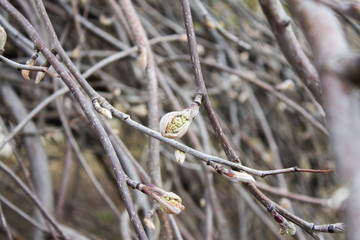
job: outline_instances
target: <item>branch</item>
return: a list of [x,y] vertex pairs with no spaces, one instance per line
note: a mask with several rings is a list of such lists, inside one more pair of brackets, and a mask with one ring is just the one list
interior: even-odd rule
[[224,150],[226,155],[230,161],[239,163],[241,162],[237,155],[231,146],[223,131],[212,107],[212,105],[207,92],[204,80],[201,69],[199,56],[197,50],[196,36],[195,35],[192,18],[189,1],[187,0],[181,0],[183,8],[183,12],[185,25],[187,33],[189,49],[195,77],[196,91],[197,96],[201,99],[204,105],[204,108],[211,123],[215,132],[217,138],[221,144]]
[[277,40],[279,46],[282,52],[305,86],[309,87],[308,88],[318,101],[320,101],[321,91],[319,80],[318,72],[305,54],[297,39],[291,26],[291,19],[287,15],[282,6],[281,2],[278,0],[259,0],[262,9],[266,17]]

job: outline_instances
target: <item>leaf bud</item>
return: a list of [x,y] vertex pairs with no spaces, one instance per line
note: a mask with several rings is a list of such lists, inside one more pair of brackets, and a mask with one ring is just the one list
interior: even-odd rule
[[179,196],[172,192],[168,192],[162,189],[150,184],[149,184],[142,187],[141,191],[145,193],[153,199],[158,202],[162,211],[168,214],[173,214],[177,215],[178,214],[185,208],[182,204],[182,200]]
[[169,138],[180,138],[185,135],[191,122],[197,115],[199,111],[199,105],[195,103],[193,103],[186,109],[180,111],[176,111],[170,112],[166,114],[161,118],[160,123],[160,131],[163,136]]

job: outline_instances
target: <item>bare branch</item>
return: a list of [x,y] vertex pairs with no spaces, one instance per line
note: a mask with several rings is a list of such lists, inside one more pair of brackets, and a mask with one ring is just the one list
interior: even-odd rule
[[321,90],[319,81],[319,77],[317,71],[308,58],[305,54],[297,39],[291,26],[291,19],[287,15],[284,10],[279,0],[260,0],[259,2],[266,17],[278,42],[278,44],[284,55],[292,67],[298,75],[300,79],[309,89],[319,102],[321,94]]

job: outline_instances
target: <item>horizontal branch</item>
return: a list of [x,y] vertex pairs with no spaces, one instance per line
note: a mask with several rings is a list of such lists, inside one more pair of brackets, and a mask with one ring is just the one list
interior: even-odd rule
[[[250,174],[261,177],[265,177],[271,175],[298,172],[326,173],[332,172],[334,170],[321,170],[303,169],[296,167],[274,170],[263,171],[250,168],[237,163],[231,162],[225,159],[207,154],[203,153],[185,145],[175,140],[164,137],[158,132],[138,123],[130,118],[130,116],[118,110],[106,101],[99,104],[103,107],[111,111],[113,116],[121,120],[128,125],[133,128],[149,136],[157,139],[172,146],[197,158],[205,162],[210,161],[228,166],[236,170],[244,171]],[[96,98],[94,102],[98,101]]]

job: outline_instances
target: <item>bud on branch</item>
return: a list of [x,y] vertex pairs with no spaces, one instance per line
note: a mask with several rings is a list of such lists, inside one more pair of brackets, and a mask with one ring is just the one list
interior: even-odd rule
[[162,211],[168,214],[178,214],[185,208],[182,204],[182,200],[179,196],[172,192],[167,192],[162,189],[150,184],[144,185],[142,183],[140,187],[139,185],[139,190],[140,190],[149,196],[154,200],[158,202]]
[[197,115],[199,111],[199,105],[196,103],[192,103],[188,108],[181,111],[176,111],[170,112],[166,114],[161,118],[160,123],[160,131],[163,136],[169,138],[176,139],[174,138],[179,138],[185,135],[191,122]]
[[213,164],[210,164],[216,171],[218,173],[222,176],[228,180],[232,182],[238,182],[251,183],[255,183],[255,179],[249,174],[245,172],[241,172],[232,170],[224,167],[220,165],[211,163]]
[[296,229],[295,225],[291,222],[289,221],[278,213],[275,209],[272,209],[270,212],[270,213],[278,224],[279,224],[280,228],[280,234],[282,235],[286,234],[291,235],[295,235],[296,231]]

